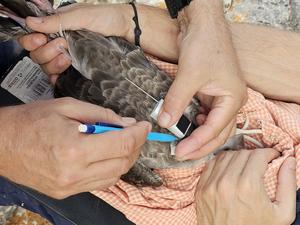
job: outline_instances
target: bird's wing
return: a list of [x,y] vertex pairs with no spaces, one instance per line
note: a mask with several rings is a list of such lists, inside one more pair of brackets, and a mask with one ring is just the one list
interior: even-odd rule
[[15,39],[28,33],[27,32],[27,31],[23,29],[20,25],[16,23],[12,20],[9,18],[1,17],[0,15],[0,42],[7,41],[13,39]]
[[28,5],[26,1],[24,0],[0,0],[0,4],[9,9],[15,13],[19,16],[23,18],[25,18],[28,16],[36,16],[36,15]]
[[[21,36],[32,32],[32,30],[27,27],[25,23],[25,18],[29,16],[43,16],[47,14],[47,12],[44,12],[42,8],[38,8],[45,6],[41,5],[38,6],[31,1],[19,0],[0,0],[0,41],[6,41],[11,39],[15,39]],[[48,0],[44,0],[42,4],[46,4],[48,7],[52,7]]]
[[[119,38],[111,37],[106,39],[103,36],[85,31],[66,32],[70,53],[73,63],[79,71],[85,78],[72,74],[75,70],[71,69],[59,77],[56,84],[55,92],[60,94],[60,96],[69,96],[96,104],[113,110],[122,116],[134,117],[138,120],[147,120],[152,122],[156,131],[162,131],[150,117],[150,114],[156,102],[146,95],[125,79],[128,78],[155,97],[159,99],[161,93],[166,92],[172,80],[162,73],[146,59],[141,50],[135,46]],[[169,154],[170,148],[169,144],[161,143],[148,143],[143,148],[143,153],[138,164],[123,178],[130,182],[134,180],[136,185],[148,186],[150,181],[155,182],[150,186],[155,186],[157,182],[157,175],[147,166],[143,163],[151,160],[142,160],[143,157],[154,157],[151,161],[151,167],[160,167],[161,164],[168,164],[168,161],[175,161]],[[155,165],[155,159],[156,155],[165,156],[165,158],[158,157]],[[159,151],[157,155],[155,151]]]
[[[101,105],[105,102],[105,98],[102,93],[100,88],[92,81],[82,76],[77,70],[71,67],[60,76],[59,77],[55,86],[55,97],[64,97],[68,96],[84,101],[92,103],[97,105]],[[139,186],[152,186],[156,187],[162,185],[162,179],[156,174],[147,166],[143,162],[144,160],[139,159],[129,171],[128,173],[122,176],[122,179],[127,182]],[[116,104],[110,106],[112,110]],[[155,161],[154,158],[151,162]]]
[[68,42],[70,55],[72,59],[72,65],[85,77],[93,81],[95,87],[97,87],[104,97],[103,102],[99,102],[100,105],[111,108],[116,112],[123,116],[132,116],[139,120],[146,120],[151,121],[150,114],[156,104],[156,102],[127,80],[128,79],[159,101],[165,95],[171,83],[171,79],[164,73],[157,69],[157,67],[148,61],[141,49],[120,38],[114,37],[107,38],[95,33],[87,31],[71,31],[66,33],[66,37]]

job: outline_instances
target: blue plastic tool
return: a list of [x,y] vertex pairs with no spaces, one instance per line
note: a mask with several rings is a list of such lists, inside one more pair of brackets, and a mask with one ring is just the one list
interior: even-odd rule
[[[98,134],[105,133],[111,131],[118,131],[124,129],[122,126],[112,124],[102,123],[99,122],[94,125],[90,124],[83,124],[79,125],[79,132],[89,134]],[[147,137],[148,142],[149,141],[168,142],[172,142],[178,140],[177,137],[174,136],[169,134],[154,132],[150,132]]]

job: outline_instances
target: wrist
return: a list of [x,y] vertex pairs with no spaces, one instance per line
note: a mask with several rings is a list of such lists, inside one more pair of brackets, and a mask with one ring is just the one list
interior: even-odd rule
[[192,0],[190,4],[181,10],[178,15],[178,20],[186,20],[188,23],[200,25],[203,23],[206,23],[216,21],[225,20],[224,16],[223,5],[223,1],[217,0]]
[[121,29],[123,30],[122,33],[123,34],[122,37],[126,39],[128,41],[132,43],[133,43],[134,37],[134,32],[135,24],[133,20],[134,14],[134,12],[132,6],[129,4],[122,4],[121,12],[122,14],[123,20],[125,23],[124,27]]
[[122,29],[122,35],[121,37],[125,38],[127,40],[132,36],[131,33],[131,31],[133,35],[134,23],[134,22],[132,19],[134,15],[134,13],[131,5],[129,4],[121,4],[120,7],[120,14],[122,15],[124,26],[120,29]]
[[124,37],[126,40],[138,46],[142,45],[141,44],[141,39],[143,32],[144,29],[145,31],[145,27],[141,25],[143,24],[147,24],[149,23],[144,20],[148,17],[144,15],[146,11],[147,13],[147,9],[145,12],[145,8],[143,5],[135,4],[135,2],[133,7],[131,4],[126,4],[126,8],[124,11],[125,15],[124,18],[127,24],[126,33]]

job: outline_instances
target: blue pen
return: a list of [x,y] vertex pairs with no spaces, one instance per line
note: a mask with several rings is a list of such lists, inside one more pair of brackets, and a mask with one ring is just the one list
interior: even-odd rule
[[[122,126],[114,125],[115,124],[100,123],[96,123],[96,125],[86,124],[80,124],[78,128],[79,132],[89,134],[98,134],[105,133],[111,131],[118,131],[124,129]],[[149,141],[168,142],[172,142],[178,140],[177,137],[174,136],[169,134],[154,132],[150,132],[147,137],[148,142]]]

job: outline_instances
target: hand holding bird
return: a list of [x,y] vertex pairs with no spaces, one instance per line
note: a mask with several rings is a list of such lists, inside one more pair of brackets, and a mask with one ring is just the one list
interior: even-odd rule
[[192,98],[196,95],[200,101],[202,106],[206,107],[207,116],[199,118],[203,123],[188,137],[178,144],[175,154],[184,159],[196,159],[208,154],[225,142],[232,133],[232,129],[236,126],[235,118],[240,108],[246,103],[247,99],[246,84],[242,75],[231,37],[231,33],[225,20],[223,9],[223,2],[218,0],[203,1],[201,0],[193,0],[191,3],[179,12],[178,23],[180,31],[177,40],[179,52],[178,65],[178,73],[166,96],[159,123],[163,127],[167,127],[175,123],[181,115]]

